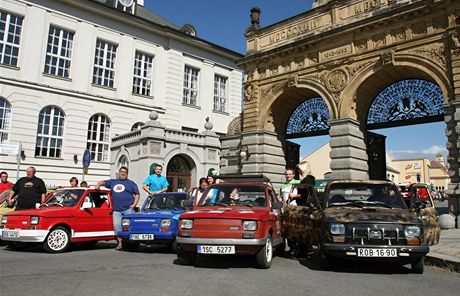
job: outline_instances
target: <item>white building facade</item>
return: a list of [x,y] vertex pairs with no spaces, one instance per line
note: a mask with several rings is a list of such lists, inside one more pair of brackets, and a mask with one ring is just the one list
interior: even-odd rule
[[[59,0],[40,1],[2,0],[0,8],[0,139],[2,145],[20,145],[20,177],[28,166],[35,166],[39,177],[43,178],[47,185],[67,185],[70,177],[75,176],[82,180],[82,155],[85,148],[90,151],[92,161],[85,179],[91,183],[111,176],[111,165],[118,161],[111,152],[112,138],[137,129],[147,121],[151,112],[155,111],[162,126],[168,129],[194,133],[207,132],[203,126],[207,117],[213,124],[213,130],[217,135],[227,133],[228,123],[241,113],[243,71],[233,62],[242,55],[193,36],[193,29],[187,33],[144,8],[143,1],[136,1],[128,7],[123,7],[117,0],[83,1]],[[17,169],[17,156],[0,154],[0,171],[7,171],[14,183]]]

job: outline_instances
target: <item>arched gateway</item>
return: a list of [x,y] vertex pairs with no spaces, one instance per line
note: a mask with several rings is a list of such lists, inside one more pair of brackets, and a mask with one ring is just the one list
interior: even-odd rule
[[[286,164],[286,154],[292,149],[285,144],[290,132],[305,132],[300,125],[297,131],[289,125],[289,120],[298,106],[311,99],[318,98],[328,112],[327,131],[330,137],[332,179],[369,179],[369,162],[366,139],[373,122],[368,126],[368,115],[379,94],[389,87],[403,81],[424,81],[439,88],[442,95],[442,112],[433,117],[422,117],[419,121],[445,120],[446,125],[449,171],[451,182],[448,193],[452,195],[460,195],[460,140],[460,2],[448,0],[355,0],[349,1],[334,0],[317,2],[311,10],[265,28],[259,26],[259,8],[251,9],[252,24],[245,32],[247,43],[247,55],[236,62],[245,70],[245,91],[243,116],[229,127],[229,135],[222,141],[222,162],[221,173],[266,174],[275,184],[283,181],[282,173]],[[306,122],[305,118],[297,118],[297,124],[323,124],[317,114]],[[412,106],[410,100],[406,100],[406,107]],[[405,106],[403,102],[395,111]]]

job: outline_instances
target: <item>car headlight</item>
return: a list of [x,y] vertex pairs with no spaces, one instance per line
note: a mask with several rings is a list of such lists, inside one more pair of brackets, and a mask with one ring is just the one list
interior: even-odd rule
[[35,225],[39,223],[39,217],[37,216],[32,216],[30,219],[30,223],[31,225]]
[[7,222],[7,217],[6,216],[2,216],[1,224],[6,224]]
[[420,236],[421,234],[421,230],[419,226],[406,226],[404,229],[404,233],[406,238],[415,238]]
[[187,219],[183,219],[182,221],[181,219],[181,224],[180,224],[182,229],[192,229],[193,227],[193,220]]
[[161,227],[170,227],[171,225],[171,220],[169,219],[161,219]]
[[341,235],[345,234],[345,228],[344,224],[338,223],[331,223],[330,226],[330,233],[334,235]]
[[246,231],[253,231],[257,230],[257,221],[243,221],[243,230]]
[[122,226],[130,226],[130,219],[122,219]]

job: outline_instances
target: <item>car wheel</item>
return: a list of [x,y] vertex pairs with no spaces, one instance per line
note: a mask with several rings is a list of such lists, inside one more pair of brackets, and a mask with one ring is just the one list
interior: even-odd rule
[[29,243],[19,242],[15,242],[11,241],[7,243],[8,248],[12,249],[13,250],[19,251],[24,250],[29,246]]
[[177,255],[177,259],[180,264],[185,265],[190,265],[194,264],[196,258],[196,254],[185,251],[184,251],[178,244],[176,253]]
[[61,226],[58,226],[50,231],[50,232],[47,236],[44,242],[43,247],[46,252],[53,253],[60,253],[66,251],[70,245],[71,242],[69,233],[67,229]]
[[266,238],[266,242],[262,249],[256,254],[257,264],[258,267],[263,269],[267,269],[271,267],[273,256],[273,250],[272,239],[270,235]]
[[122,243],[123,250],[131,252],[133,252],[137,250],[139,248],[140,244],[139,242],[134,242],[127,240],[123,240]]
[[413,273],[418,274],[423,274],[424,270],[424,257],[421,257],[416,260],[411,262],[411,268]]

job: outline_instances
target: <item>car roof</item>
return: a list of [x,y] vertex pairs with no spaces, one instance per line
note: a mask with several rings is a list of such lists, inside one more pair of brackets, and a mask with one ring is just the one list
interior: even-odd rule
[[341,184],[352,183],[356,184],[356,183],[375,184],[394,184],[394,183],[390,181],[380,180],[342,180],[338,181],[334,181],[328,184],[328,185],[337,184]]

